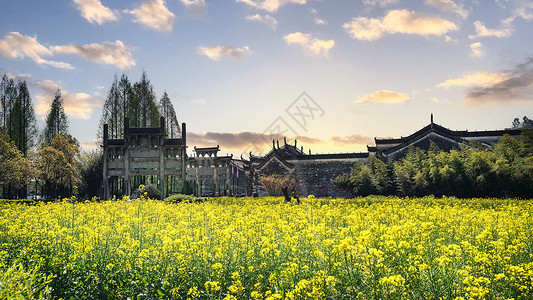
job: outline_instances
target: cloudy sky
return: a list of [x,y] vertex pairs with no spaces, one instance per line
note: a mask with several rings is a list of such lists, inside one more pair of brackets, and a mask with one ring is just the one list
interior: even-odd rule
[[4,2],[0,14],[0,73],[28,82],[38,117],[44,117],[57,88],[61,88],[72,134],[87,148],[94,147],[103,102],[115,74],[127,74],[131,81],[137,81],[145,69],[159,99],[166,90],[175,106],[179,122],[187,122],[189,148],[220,144],[222,151],[236,154],[265,151],[273,134],[287,135],[290,143],[296,135],[299,144],[315,153],[364,151],[374,137],[396,137],[408,135],[428,124],[433,112],[435,122],[454,130],[502,129],[510,126],[514,117],[533,116],[533,0],[425,0],[417,1],[395,0],[151,0],[126,1],[92,0],[31,1],[21,0]]

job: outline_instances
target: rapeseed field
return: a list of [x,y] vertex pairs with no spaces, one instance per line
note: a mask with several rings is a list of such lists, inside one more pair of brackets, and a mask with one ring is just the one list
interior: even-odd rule
[[0,298],[83,299],[405,299],[533,299],[533,201],[510,199],[483,199],[370,197],[354,199],[317,199],[311,196],[300,204],[286,203],[280,198],[224,198],[209,200],[203,203],[170,203],[146,199],[99,202],[76,202],[75,198],[53,203],[29,205],[0,203]]

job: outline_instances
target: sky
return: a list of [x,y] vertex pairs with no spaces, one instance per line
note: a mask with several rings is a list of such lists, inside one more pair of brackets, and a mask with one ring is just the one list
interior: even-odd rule
[[423,0],[417,1],[395,0],[156,0],[120,1],[98,0],[4,1],[0,15],[0,73],[28,83],[41,128],[57,88],[61,89],[72,135],[77,138],[84,149],[96,148],[102,142],[95,139],[103,104],[115,75],[126,74],[132,82],[138,81],[144,70],[152,83],[158,100],[166,91],[175,107],[178,120],[187,124],[188,153],[195,147],[220,145],[221,152],[242,155],[266,153],[272,146],[272,137],[302,146],[306,153],[364,152],[376,137],[405,137],[430,123],[430,114],[434,115],[434,122],[453,130],[489,130],[509,128],[514,117],[533,116],[533,0]]

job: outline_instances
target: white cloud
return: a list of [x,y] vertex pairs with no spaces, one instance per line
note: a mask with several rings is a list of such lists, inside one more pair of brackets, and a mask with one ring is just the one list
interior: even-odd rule
[[163,0],[156,0],[152,1],[143,2],[138,8],[131,10],[125,10],[125,12],[130,14],[135,17],[134,22],[139,23],[144,26],[155,30],[168,32],[172,31],[174,19],[174,14],[168,10]]
[[474,72],[455,79],[450,79],[438,84],[437,87],[447,88],[457,86],[474,86],[487,87],[495,85],[500,83],[508,79],[508,75],[504,73],[494,73],[478,72]]
[[327,56],[330,49],[335,46],[335,41],[331,39],[332,40],[321,40],[317,38],[311,36],[311,34],[304,34],[300,32],[296,32],[284,36],[284,39],[288,45],[293,44],[297,44],[310,52],[315,55],[322,55]]
[[236,2],[239,2],[244,3],[250,6],[270,12],[275,12],[282,6],[289,3],[302,4],[300,5],[306,4],[307,0],[236,0]]
[[399,3],[399,0],[363,0],[363,4],[369,6],[374,6],[385,7],[390,5]]
[[100,149],[101,140],[94,140],[93,141],[89,141],[81,142],[80,143],[81,148],[86,151],[91,150],[96,150]]
[[499,29],[491,29],[486,27],[483,22],[478,20],[474,22],[476,33],[475,35],[470,35],[469,38],[488,37],[506,38],[512,35],[514,30],[513,29],[512,24],[517,18],[521,18],[527,21],[533,19],[533,1],[515,1],[514,3],[516,6],[511,16],[501,21]]
[[361,40],[375,40],[380,38],[386,34],[402,33],[407,34],[430,35],[442,35],[453,30],[457,30],[457,26],[452,22],[439,17],[426,15],[406,10],[390,10],[384,18],[380,19],[360,17],[356,18],[352,18],[351,22],[343,24],[343,27],[353,38]]
[[4,74],[10,79],[14,79],[12,80],[16,82],[21,81],[28,81],[33,76],[30,74],[24,74],[26,73],[20,74],[15,74],[7,72],[7,73]]
[[250,51],[248,46],[241,48],[235,48],[230,46],[224,45],[220,45],[215,47],[207,47],[201,46],[197,47],[197,53],[199,54],[206,55],[209,59],[218,61],[223,57],[228,57],[241,58],[246,56],[250,54]]
[[277,20],[273,17],[267,14],[267,15],[262,16],[258,14],[254,14],[256,15],[249,15],[245,17],[247,19],[246,20],[262,22],[263,23],[273,30],[276,30],[278,24]]
[[190,102],[191,104],[205,106],[207,104],[207,100],[202,98],[198,99],[194,99],[190,100]]
[[73,44],[69,45],[52,47],[53,52],[58,53],[76,54],[91,61],[99,63],[103,63],[116,66],[123,70],[135,65],[135,62],[128,47],[125,46],[121,41],[117,40],[115,43],[107,42],[100,44],[95,44],[81,45]]
[[101,4],[100,0],[74,0],[74,3],[76,3],[78,9],[81,13],[83,17],[91,23],[97,23],[100,25],[108,21],[116,21],[118,18],[118,12],[115,12]]
[[469,74],[457,79],[448,80],[438,85],[439,87],[462,86],[466,86],[464,99],[470,104],[498,103],[501,104],[511,104],[518,101],[531,103],[533,99],[533,58],[529,58],[523,63],[518,65],[512,69],[496,73],[484,73],[480,72]]
[[483,46],[482,43],[478,42],[474,43],[473,42],[470,46],[471,50],[471,55],[474,57],[482,57],[485,55],[485,51]]
[[314,23],[317,25],[326,25],[327,23],[328,22],[320,18],[316,17],[314,19]]
[[514,20],[515,18],[519,17],[525,20],[529,20],[533,19],[533,1],[528,0],[525,0],[521,1],[515,1],[515,8],[514,8],[512,17],[510,19]]
[[[61,94],[63,99],[63,106],[66,114],[71,117],[81,119],[89,119],[93,109],[103,106],[103,100],[85,93],[71,93],[65,90],[61,90]],[[57,91],[61,86],[57,83],[51,80],[47,80],[42,82],[38,82],[36,85],[43,93],[35,95],[36,105],[35,110],[38,115],[45,115],[48,111]]]
[[388,104],[401,103],[406,102],[409,98],[408,94],[400,93],[388,90],[381,90],[370,94],[365,95],[355,100],[354,103],[363,103],[367,102],[372,103],[384,103]]
[[48,48],[38,42],[36,37],[24,36],[17,32],[11,32],[2,39],[0,41],[0,54],[5,57],[12,59],[28,57],[38,64],[48,65],[53,67],[67,69],[74,69],[74,67],[68,63],[49,60],[43,58],[43,56],[53,56],[53,52]]
[[203,12],[207,9],[207,5],[204,0],[180,0],[183,5],[188,9],[190,9],[198,13],[202,13]]
[[474,24],[476,32],[476,35],[470,35],[469,38],[474,39],[472,38],[495,36],[493,37],[503,38],[508,37],[512,35],[513,30],[510,23],[511,23],[511,19],[507,19],[503,21],[500,29],[490,29],[486,27],[485,26],[481,21],[475,21]]
[[455,43],[459,41],[457,39],[453,39],[453,38],[447,35],[445,37],[445,41],[448,43]]
[[450,0],[427,0],[425,1],[426,5],[427,5],[435,7],[443,11],[446,11],[455,13],[465,19],[468,17],[469,13],[468,11],[464,9],[462,5],[456,4],[454,1]]

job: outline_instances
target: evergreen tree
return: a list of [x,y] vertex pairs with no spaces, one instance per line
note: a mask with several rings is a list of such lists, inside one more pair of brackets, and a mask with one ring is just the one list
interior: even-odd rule
[[522,120],[524,121],[520,122],[519,118],[515,118],[512,123],[512,128],[515,129],[533,129],[533,120],[528,118],[527,116],[524,116]]
[[121,97],[121,93],[117,76],[115,75],[106,100],[104,104],[102,112],[102,116],[100,122],[99,130],[97,136],[101,140],[103,136],[103,124],[108,124],[109,139],[118,139],[123,137],[124,127],[124,123],[123,119],[124,117],[123,102]]
[[1,106],[0,117],[1,123],[6,129],[7,133],[20,151],[26,156],[29,149],[35,145],[35,139],[37,134],[35,114],[31,98],[26,83],[23,81],[15,85],[13,80],[4,75],[0,83],[0,90]]
[[145,72],[143,72],[140,81],[134,84],[133,89],[133,96],[130,100],[130,105],[128,115],[130,118],[130,125],[133,127],[157,127],[161,125],[159,123],[160,119],[160,114],[156,102],[156,97],[151,84]]
[[49,144],[53,140],[56,135],[68,135],[68,120],[63,107],[63,99],[61,95],[61,91],[58,89],[55,94],[55,97],[51,105],[50,111],[48,112],[45,123],[45,127],[42,136],[42,142],[45,144]]
[[2,123],[1,125],[5,126],[8,135],[12,138],[13,130],[13,123],[12,112],[17,96],[17,90],[15,85],[13,79],[10,79],[4,74],[0,83],[0,97],[2,113],[1,112]]
[[161,114],[165,119],[165,127],[167,131],[167,136],[171,138],[176,138],[181,135],[181,131],[176,115],[173,105],[169,98],[167,93],[165,91],[159,104]]
[[127,109],[130,103],[132,96],[133,90],[130,82],[129,81],[128,77],[123,73],[121,76],[120,80],[118,83],[118,88],[122,105],[122,114],[127,117]]
[[79,196],[85,199],[90,199],[93,197],[99,196],[102,192],[103,168],[103,156],[101,150],[94,150],[90,152],[85,152],[81,153],[80,158],[80,178],[81,180],[79,188]]
[[35,146],[37,135],[37,131],[35,114],[32,102],[26,83],[24,81],[17,84],[17,96],[11,112],[13,123],[12,137],[18,149],[22,152],[24,156],[27,156],[28,150]]

